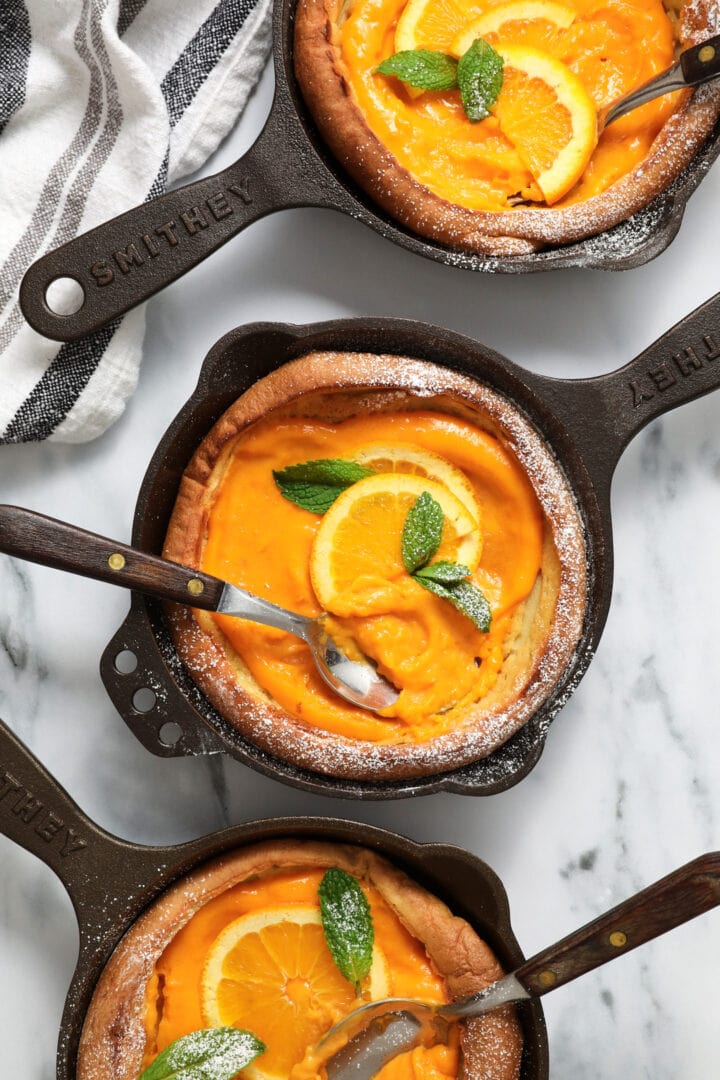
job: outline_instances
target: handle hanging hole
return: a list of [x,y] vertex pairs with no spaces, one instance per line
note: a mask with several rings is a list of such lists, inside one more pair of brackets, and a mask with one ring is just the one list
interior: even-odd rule
[[137,669],[138,663],[138,659],[134,652],[128,649],[118,652],[114,659],[114,665],[117,672],[123,675],[131,674]]
[[157,700],[157,696],[151,688],[147,687],[140,687],[134,694],[132,700],[133,708],[139,713],[148,713],[155,707]]
[[45,293],[45,302],[52,313],[61,316],[68,316],[76,314],[83,306],[85,302],[85,293],[81,284],[75,279],[68,277],[60,277],[51,282],[48,286]]
[[173,721],[168,721],[160,727],[158,734],[159,742],[164,746],[170,748],[176,746],[182,737],[183,731],[179,724]]

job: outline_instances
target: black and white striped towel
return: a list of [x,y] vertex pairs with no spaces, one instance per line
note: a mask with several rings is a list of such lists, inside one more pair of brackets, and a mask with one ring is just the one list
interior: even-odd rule
[[99,436],[119,415],[136,385],[144,330],[143,308],[93,336],[63,347],[37,335],[23,320],[16,296],[24,270],[40,255],[123,210],[162,192],[166,185],[198,169],[232,127],[260,73],[270,45],[270,0],[0,0],[0,443],[50,440],[80,442]]

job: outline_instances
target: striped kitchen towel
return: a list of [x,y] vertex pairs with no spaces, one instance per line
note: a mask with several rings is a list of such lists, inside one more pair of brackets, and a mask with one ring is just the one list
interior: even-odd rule
[[45,252],[130,207],[161,193],[167,185],[199,168],[232,127],[262,69],[270,45],[270,0],[0,0],[0,444],[50,439],[75,443],[95,438],[117,419],[136,386],[144,331],[144,309],[139,309],[89,338],[61,346],[36,334],[25,322],[18,306],[18,285],[27,267]]

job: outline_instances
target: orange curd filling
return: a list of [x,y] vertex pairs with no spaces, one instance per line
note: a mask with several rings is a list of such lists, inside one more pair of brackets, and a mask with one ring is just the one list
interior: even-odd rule
[[[407,0],[354,0],[336,32],[352,94],[372,131],[409,173],[436,195],[472,210],[504,211],[521,202],[544,205],[543,197],[527,164],[543,167],[543,139],[549,155],[569,137],[570,114],[556,102],[546,108],[541,101],[549,88],[537,79],[526,80],[520,90],[516,73],[506,67],[506,83],[490,116],[475,124],[466,117],[458,91],[417,93],[396,78],[375,75],[377,65],[396,52],[395,30]],[[502,45],[522,45],[538,49],[566,65],[578,78],[599,111],[674,63],[674,26],[660,0],[561,0],[577,14],[569,26],[560,27],[547,20],[514,18],[483,37],[502,53]],[[553,205],[561,206],[585,200],[603,191],[643,161],[665,121],[678,106],[683,96],[676,93],[655,99],[607,127],[577,183]],[[497,0],[436,0],[417,47],[448,53],[457,31],[498,6]],[[533,120],[527,120],[529,104],[533,104]],[[543,112],[549,121],[545,130]]]
[[[210,511],[201,569],[301,614],[315,616],[322,612],[309,575],[313,544],[323,518],[284,499],[273,478],[273,471],[316,458],[354,458],[370,446],[414,447],[437,455],[462,473],[480,510],[481,555],[471,580],[488,598],[493,615],[489,633],[483,633],[449,602],[423,589],[403,568],[401,538],[407,506],[401,502],[390,511],[379,505],[352,526],[334,557],[333,572],[348,579],[333,605],[332,635],[340,643],[353,642],[401,691],[398,701],[379,717],[346,703],[324,686],[305,643],[285,633],[233,618],[213,616],[258,683],[287,711],[311,725],[352,738],[382,742],[424,741],[452,729],[465,709],[480,700],[498,679],[513,614],[533,589],[541,566],[545,520],[531,484],[511,450],[490,433],[464,419],[430,410],[404,413],[366,414],[335,424],[307,418],[266,419],[239,435],[226,457]],[[452,547],[452,529],[446,519],[439,559]]]
[[[273,871],[227,889],[223,894],[205,904],[176,935],[159,958],[146,992],[144,1069],[172,1041],[221,1021],[251,1031],[268,1047],[242,1075],[247,1077],[310,1080],[315,1074],[311,1065],[302,1061],[330,1027],[358,1005],[353,986],[339,973],[327,947],[319,920],[318,889],[324,870],[302,869]],[[421,943],[410,935],[377,890],[366,885],[364,890],[370,905],[375,933],[374,968],[363,986],[363,998],[397,996],[440,1002],[448,1001],[444,980],[436,972]],[[207,1016],[208,959],[221,934],[243,915],[273,913],[282,908],[286,923],[245,935],[236,952],[227,954],[222,971],[227,981],[217,994],[221,1016]],[[460,1061],[456,1037],[449,1046],[416,1049],[394,1059],[378,1074],[385,1080],[456,1077]],[[311,907],[318,921],[298,927],[293,922],[293,912],[306,912]]]

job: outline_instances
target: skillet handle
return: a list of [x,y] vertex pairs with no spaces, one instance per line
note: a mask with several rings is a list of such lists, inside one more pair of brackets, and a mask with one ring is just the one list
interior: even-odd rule
[[[147,299],[195,266],[246,226],[273,211],[302,201],[297,192],[287,191],[292,175],[276,167],[282,148],[274,133],[275,125],[268,124],[256,142],[244,156],[223,172],[168,192],[106,222],[35,261],[26,272],[20,287],[20,305],[27,321],[38,333],[58,341],[73,341],[94,332]],[[84,294],[79,309],[71,314],[60,314],[50,308],[46,299],[47,289],[56,279],[69,278],[79,283]]]
[[537,378],[540,393],[571,435],[572,443],[581,453],[597,487],[609,490],[609,484],[618,461],[629,442],[651,421],[663,413],[720,388],[720,293],[693,311],[622,368],[591,379],[569,380]]
[[514,973],[533,996],[540,996],[574,979],[720,905],[720,851],[703,855],[675,871],[530,959]]
[[216,610],[220,600],[224,583],[210,575],[182,566],[21,507],[0,505],[0,552],[51,567],[123,587],[137,590],[145,594],[212,611]]
[[129,891],[142,880],[149,853],[156,859],[153,850],[129,844],[102,830],[89,819],[21,741],[0,721],[0,832],[26,850],[36,856],[56,873],[70,895],[82,930],[92,925],[101,931],[104,923],[111,923],[114,905],[126,903]]

